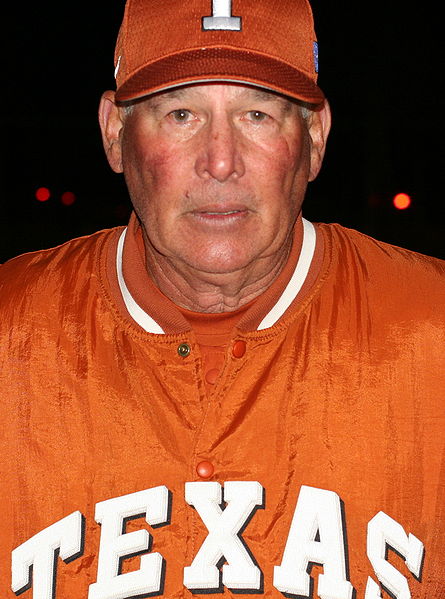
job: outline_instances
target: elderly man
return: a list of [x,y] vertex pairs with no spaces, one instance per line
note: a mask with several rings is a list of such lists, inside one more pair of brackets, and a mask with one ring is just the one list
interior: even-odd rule
[[112,169],[124,173],[135,212],[128,225],[9,261],[0,269],[2,404],[1,468],[2,530],[0,537],[0,586],[2,599],[21,593],[34,599],[122,599],[147,596],[190,597],[194,594],[317,597],[322,599],[445,598],[444,407],[444,263],[393,247],[335,225],[313,225],[301,217],[307,183],[318,175],[331,122],[328,104],[316,83],[318,55],[310,8],[306,0],[171,1],[128,0],[116,48],[117,91],[103,94],[99,115],[105,150]]

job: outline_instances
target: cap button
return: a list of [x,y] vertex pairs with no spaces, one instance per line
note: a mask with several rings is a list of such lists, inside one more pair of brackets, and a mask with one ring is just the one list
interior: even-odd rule
[[197,475],[201,478],[207,479],[212,476],[214,472],[214,468],[211,462],[210,462],[206,460],[199,462],[196,468]]
[[232,349],[232,353],[235,358],[239,358],[243,357],[246,351],[246,342],[242,340],[238,340],[234,342]]
[[186,343],[182,343],[178,346],[177,351],[179,355],[180,356],[184,358],[188,356],[190,354],[191,350],[190,345]]

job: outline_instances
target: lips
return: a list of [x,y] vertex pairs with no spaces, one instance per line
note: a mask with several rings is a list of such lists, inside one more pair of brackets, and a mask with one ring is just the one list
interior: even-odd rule
[[191,212],[190,214],[196,223],[200,223],[205,226],[209,226],[213,227],[218,226],[225,226],[223,227],[239,225],[248,217],[250,211],[246,208],[233,208],[229,209],[225,208],[217,208],[213,206],[208,208],[200,208]]
[[197,214],[220,215],[230,215],[250,211],[245,202],[241,203],[232,201],[223,201],[217,202],[213,201],[213,202],[200,205],[196,205],[191,211],[192,213]]
[[216,215],[225,216],[235,214],[242,212],[241,210],[233,210],[229,211],[199,211],[200,214]]
[[200,208],[192,212],[192,215],[198,217],[206,219],[224,219],[236,218],[242,216],[246,216],[249,211],[246,207],[240,208],[222,208],[218,209],[218,208],[213,207],[211,208]]

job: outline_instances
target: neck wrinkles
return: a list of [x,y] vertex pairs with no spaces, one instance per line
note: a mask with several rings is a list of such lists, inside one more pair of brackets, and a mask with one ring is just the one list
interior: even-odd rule
[[147,271],[159,290],[178,306],[195,312],[210,313],[232,312],[251,302],[263,293],[272,285],[283,269],[288,259],[293,241],[301,244],[302,236],[302,228],[301,217],[298,218],[296,230],[298,234],[293,240],[294,232],[288,239],[279,255],[272,256],[259,259],[242,270],[228,273],[217,274],[198,271],[182,263],[175,263],[156,251],[144,235]]

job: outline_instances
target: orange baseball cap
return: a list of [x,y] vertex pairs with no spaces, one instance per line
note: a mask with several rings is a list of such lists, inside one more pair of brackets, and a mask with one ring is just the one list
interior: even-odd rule
[[122,24],[118,36],[115,53],[116,99],[122,102],[136,99],[155,92],[191,83],[218,81],[246,83],[268,89],[309,103],[320,104],[325,96],[317,85],[318,51],[311,7],[307,0],[204,0],[127,0]]

